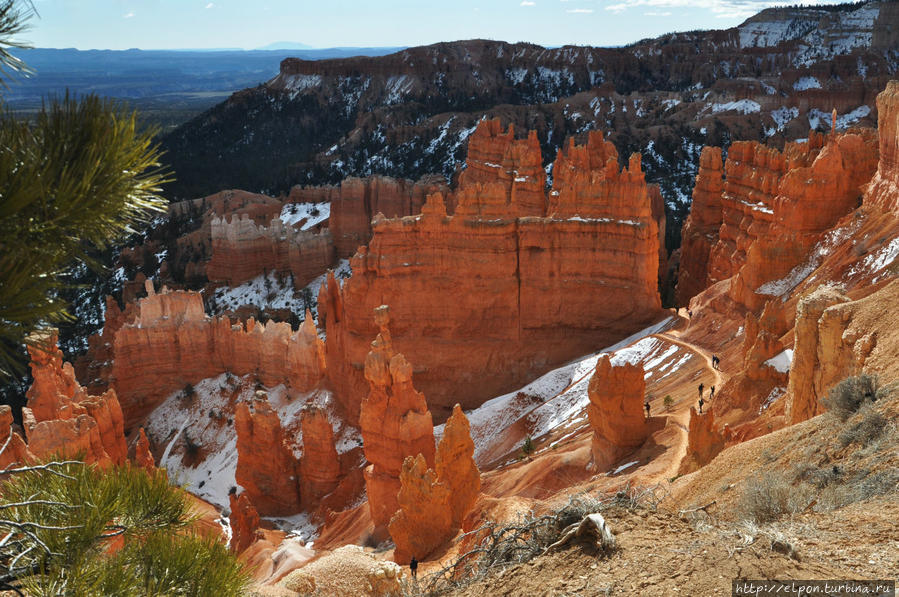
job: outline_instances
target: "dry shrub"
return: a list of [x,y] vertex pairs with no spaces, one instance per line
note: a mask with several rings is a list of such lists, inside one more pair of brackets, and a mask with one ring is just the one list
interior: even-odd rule
[[877,376],[862,373],[857,376],[850,376],[833,386],[822,402],[828,409],[844,421],[851,415],[859,410],[864,404],[876,401],[883,394]]
[[870,406],[862,407],[862,416],[861,420],[850,425],[847,425],[840,435],[839,440],[843,447],[847,447],[851,444],[858,444],[862,446],[867,446],[884,435],[889,427],[889,421],[879,412]]
[[808,494],[808,486],[800,485],[798,489],[793,487],[785,475],[770,472],[746,481],[738,506],[743,518],[753,521],[760,524],[774,521],[787,514],[795,512],[803,508],[809,503]]

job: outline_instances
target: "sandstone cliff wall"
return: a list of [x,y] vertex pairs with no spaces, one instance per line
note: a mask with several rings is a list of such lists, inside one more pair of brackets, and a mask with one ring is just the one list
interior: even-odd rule
[[264,272],[277,272],[283,275],[292,274],[295,288],[302,288],[333,264],[335,255],[331,234],[327,229],[320,232],[298,230],[292,226],[284,224],[279,218],[272,219],[268,227],[259,226],[245,214],[239,217],[212,218],[210,231],[212,246],[212,256],[206,268],[207,277],[212,281],[224,282],[233,287],[252,279]]
[[308,316],[298,331],[293,332],[288,323],[257,324],[252,318],[244,324],[232,324],[228,318],[210,318],[204,314],[201,294],[193,292],[163,290],[157,294],[148,281],[148,296],[140,300],[133,320],[121,326],[114,338],[113,349],[114,359],[111,384],[121,398],[126,428],[130,429],[156,407],[165,397],[191,383],[226,372],[241,375],[255,373],[266,386],[282,383],[301,391],[308,391],[317,386],[325,372],[323,344],[319,338],[312,318]]

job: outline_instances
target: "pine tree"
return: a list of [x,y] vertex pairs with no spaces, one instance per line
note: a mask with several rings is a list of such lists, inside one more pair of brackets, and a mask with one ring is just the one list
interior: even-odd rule
[[[59,292],[71,284],[66,274],[79,264],[99,265],[89,258],[90,251],[105,248],[128,233],[154,211],[163,211],[166,202],[158,193],[168,176],[159,163],[160,151],[153,143],[153,131],[139,131],[135,114],[112,101],[90,96],[77,99],[66,94],[64,98],[48,100],[32,122],[17,120],[4,106],[0,107],[0,378],[22,370],[23,345],[31,332],[72,318]],[[13,39],[24,30],[34,8],[22,0],[0,0],[0,72],[5,86],[10,74],[28,69],[9,49],[26,47]]]

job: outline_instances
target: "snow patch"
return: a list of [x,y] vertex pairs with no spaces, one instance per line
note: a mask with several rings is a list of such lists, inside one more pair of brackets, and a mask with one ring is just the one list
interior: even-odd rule
[[760,104],[752,100],[744,99],[731,102],[723,103],[713,103],[711,106],[712,113],[718,113],[728,111],[737,111],[744,115],[752,113],[756,113],[760,112],[761,108]]
[[771,367],[781,373],[789,373],[790,368],[793,357],[793,349],[786,349],[770,359],[765,361],[764,365]]
[[287,225],[295,225],[302,220],[306,220],[300,229],[303,230],[308,230],[329,218],[330,210],[330,203],[288,203],[283,205],[280,215],[280,220]]
[[802,91],[812,89],[819,89],[822,87],[820,83],[817,78],[809,76],[804,76],[797,80],[793,85],[793,89],[797,91]]

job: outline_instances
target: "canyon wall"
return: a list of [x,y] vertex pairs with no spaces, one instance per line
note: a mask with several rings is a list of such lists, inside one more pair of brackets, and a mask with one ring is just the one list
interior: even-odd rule
[[277,217],[271,220],[268,227],[257,225],[246,213],[240,216],[213,218],[210,225],[212,256],[206,267],[206,275],[210,281],[223,282],[231,286],[237,286],[266,272],[292,275],[294,288],[302,288],[334,264],[335,254],[330,231],[303,231],[284,223]]
[[[457,401],[467,410],[562,361],[626,336],[661,314],[656,281],[659,269],[659,237],[649,190],[640,167],[639,155],[631,159],[630,168],[619,171],[614,147],[592,134],[580,158],[569,147],[560,154],[563,163],[589,160],[592,170],[562,175],[548,202],[549,215],[519,217],[532,209],[533,202],[517,195],[516,182],[503,180],[502,167],[485,166],[498,156],[496,126],[485,120],[486,133],[471,136],[472,175],[464,174],[454,195],[455,215],[448,215],[443,195],[430,195],[419,216],[373,220],[373,239],[352,258],[353,276],[340,288],[335,279],[323,287],[318,304],[327,329],[327,360],[336,394],[351,422],[358,412],[362,369],[370,338],[377,333],[370,320],[372,309],[384,303],[391,305],[393,341],[400,353],[415,354],[416,384],[422,389],[437,420],[444,420]],[[506,134],[504,155],[510,164],[530,164],[522,155],[532,150],[530,141],[516,141]]]
[[138,423],[169,395],[185,386],[227,372],[242,375],[256,373],[263,384],[270,386],[282,383],[300,391],[308,391],[317,386],[325,374],[324,347],[311,317],[307,317],[298,331],[293,332],[288,323],[271,321],[265,324],[257,324],[252,318],[244,324],[232,324],[227,317],[211,318],[205,315],[201,293],[163,290],[157,294],[148,280],[147,287],[148,296],[139,300],[133,320],[122,325],[114,336],[111,384],[120,398],[125,417],[125,427],[129,429]]
[[823,135],[812,131],[806,143],[788,143],[783,152],[754,142],[736,142],[731,145],[725,166],[726,180],[721,187],[719,158],[713,149],[704,150],[691,213],[684,231],[684,245],[676,297],[683,302],[709,285],[729,278],[729,296],[738,304],[752,311],[759,311],[772,296],[778,296],[789,289],[777,281],[785,277],[806,258],[810,249],[837,221],[860,205],[864,186],[877,168],[876,134],[871,129],[858,129],[847,133]]

